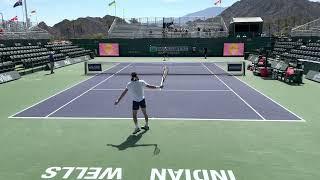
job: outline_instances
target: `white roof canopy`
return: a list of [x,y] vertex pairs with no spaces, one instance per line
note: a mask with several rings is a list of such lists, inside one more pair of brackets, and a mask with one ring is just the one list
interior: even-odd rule
[[247,23],[245,22],[252,23],[259,23],[263,22],[262,18],[260,17],[238,17],[236,18],[232,18],[231,24],[232,23]]

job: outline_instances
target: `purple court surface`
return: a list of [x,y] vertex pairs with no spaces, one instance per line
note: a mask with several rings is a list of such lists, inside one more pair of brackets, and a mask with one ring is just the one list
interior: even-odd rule
[[[149,113],[151,117],[157,120],[209,120],[242,121],[277,121],[290,122],[303,121],[302,119],[276,102],[257,91],[235,77],[226,75],[213,75],[218,73],[223,70],[212,63],[198,63],[203,66],[203,72],[209,72],[208,75],[169,75],[165,83],[165,88],[161,90],[146,90],[145,94]],[[119,63],[111,69],[119,74],[107,74],[94,76],[87,80],[57,94],[22,111],[12,116],[11,118],[34,119],[119,119],[131,119],[131,104],[130,95],[125,97],[119,105],[115,107],[114,102],[121,93],[130,79],[128,75],[121,75],[119,73],[131,65],[128,63]],[[140,78],[151,84],[159,85],[161,79],[161,75],[141,75]]]

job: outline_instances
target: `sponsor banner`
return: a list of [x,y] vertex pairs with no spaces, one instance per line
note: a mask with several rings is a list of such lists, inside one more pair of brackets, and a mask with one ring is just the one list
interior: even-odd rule
[[318,82],[320,83],[320,72],[313,71],[309,71],[306,77],[308,79],[313,81]]
[[178,46],[166,47],[150,46],[149,51],[152,53],[165,54],[163,53],[174,54],[179,54],[181,52],[189,52],[190,50],[191,49],[187,46]]
[[16,71],[10,71],[12,72],[8,72],[0,74],[0,84],[15,80],[19,79],[21,78],[20,74]]
[[[89,55],[85,55],[87,56],[83,56],[75,58],[67,58],[66,60],[58,61],[54,63],[54,69],[56,69],[67,66],[74,64],[80,63],[86,61],[87,61],[91,59]],[[47,69],[50,69],[50,63],[47,64]]]
[[244,56],[244,43],[225,43],[224,46],[224,56]]
[[240,70],[240,73],[243,69],[243,64],[241,63],[242,64],[238,63],[239,64],[233,63],[235,64],[231,63],[228,63],[228,71],[233,72],[239,72]]
[[95,64],[91,64],[91,63],[87,65],[88,69],[88,71],[93,72],[91,71],[98,72],[96,71],[101,72],[102,72],[102,64],[97,63]]
[[102,56],[111,56],[116,57],[120,55],[119,52],[119,44],[117,43],[99,43],[99,55]]

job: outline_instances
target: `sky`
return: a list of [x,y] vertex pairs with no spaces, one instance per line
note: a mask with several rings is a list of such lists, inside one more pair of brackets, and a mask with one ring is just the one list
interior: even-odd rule
[[[35,22],[39,22],[43,21],[52,26],[53,25],[65,19],[71,20],[76,18],[89,16],[94,17],[102,17],[108,14],[113,16],[115,13],[114,7],[109,7],[108,4],[114,0],[27,0],[28,11],[34,10],[38,11],[36,15],[31,16],[31,21]],[[134,17],[178,17],[214,6],[214,0],[133,0],[116,0],[117,4],[117,16],[129,18]],[[0,0],[0,13],[4,13],[4,19],[7,20],[12,18],[18,15],[19,21],[23,18],[23,12],[21,7],[12,8],[14,3],[18,0]],[[229,6],[238,0],[224,0],[221,6]]]
[[[108,14],[113,16],[115,13],[114,7],[109,7],[108,4],[114,0],[27,0],[28,11],[34,10],[38,11],[36,15],[31,16],[31,21],[36,22],[44,21],[51,26],[65,19],[73,20],[81,17],[85,17],[89,16],[94,17],[102,17]],[[178,17],[214,6],[215,0],[133,0],[116,0],[117,4],[117,16],[128,18],[135,17]],[[18,15],[19,21],[23,18],[23,12],[21,7],[12,8],[14,3],[18,0],[0,0],[0,13],[3,13],[5,21]],[[222,7],[228,7],[238,0],[222,0]]]

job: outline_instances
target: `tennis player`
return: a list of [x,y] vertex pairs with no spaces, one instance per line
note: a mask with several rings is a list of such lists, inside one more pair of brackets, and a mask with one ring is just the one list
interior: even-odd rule
[[166,61],[166,57],[168,60],[169,56],[168,58],[168,52],[167,47],[164,47],[163,53],[164,57],[163,61]]
[[204,50],[204,54],[206,60],[207,58],[207,56],[208,48],[205,47]]
[[145,126],[144,126],[140,128],[146,131],[150,129],[149,126],[148,121],[149,123],[148,115],[146,109],[146,102],[144,94],[144,87],[146,87],[150,89],[158,89],[163,88],[163,85],[159,86],[156,86],[150,85],[143,80],[140,80],[137,74],[138,73],[133,72],[131,75],[131,82],[128,83],[125,90],[123,92],[120,97],[116,100],[115,105],[118,105],[121,100],[127,93],[129,91],[132,96],[133,100],[132,110],[133,120],[135,125],[135,129],[133,133],[134,134],[136,134],[141,131],[138,125],[137,113],[140,108],[144,115],[145,119]]

